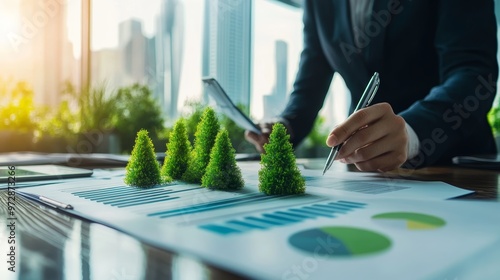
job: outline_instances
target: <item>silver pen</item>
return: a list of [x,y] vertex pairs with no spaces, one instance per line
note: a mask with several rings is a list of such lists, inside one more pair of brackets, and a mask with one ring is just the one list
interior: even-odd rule
[[56,208],[69,209],[73,209],[73,206],[69,204],[64,203],[48,198],[43,196],[39,196],[38,198],[39,200],[44,202]]
[[[380,80],[379,75],[376,71],[369,82],[354,111],[355,112],[370,105],[380,85]],[[332,147],[324,167],[323,176],[325,173],[331,166],[343,144],[342,142],[336,146]]]

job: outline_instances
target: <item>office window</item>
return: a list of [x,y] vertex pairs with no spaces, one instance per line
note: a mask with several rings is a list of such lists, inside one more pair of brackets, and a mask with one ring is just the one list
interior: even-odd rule
[[[21,0],[0,1],[0,97],[2,101],[0,105],[0,138],[3,142],[0,148],[0,152],[35,150],[43,150],[39,141],[42,129],[40,123],[54,117],[54,110],[62,101],[62,93],[67,82],[79,87],[80,81],[80,50],[79,46],[80,28],[80,12],[81,0],[51,0],[43,1]],[[55,133],[44,131],[46,136]]]
[[[0,56],[2,63],[0,78],[4,89],[20,81],[26,82],[27,88],[32,89],[35,108],[58,108],[68,97],[62,94],[68,81],[77,93],[86,83],[86,66],[89,61],[90,86],[105,82],[109,91],[139,83],[146,85],[150,88],[169,126],[183,113],[186,100],[208,101],[201,82],[203,75],[216,77],[235,102],[247,108],[256,121],[274,116],[282,110],[290,93],[298,67],[302,43],[302,11],[297,1],[257,0],[98,0],[50,0],[45,1],[11,0],[0,2],[0,32],[6,36],[0,36]],[[63,138],[69,134],[84,132],[81,122],[67,118],[61,131],[58,123],[52,123],[52,127],[27,127],[34,142],[47,136]],[[53,118],[57,110],[40,111],[28,113],[35,123]],[[86,22],[90,23],[90,52],[81,45],[87,40],[81,26],[86,26]],[[325,108],[327,119],[330,113],[340,111],[327,109],[331,102],[327,101]],[[85,17],[86,4],[91,3],[90,18]],[[71,110],[78,114],[78,108],[72,106]],[[345,107],[337,101],[336,106]],[[33,147],[21,148],[27,151]]]
[[80,0],[37,1],[27,0],[0,1],[0,52],[0,59],[2,63],[0,70],[0,77],[6,85],[23,81],[32,90],[35,103],[42,105],[54,106],[60,102],[61,93],[66,80],[78,86],[80,71],[79,67],[80,51],[79,45],[80,27]]
[[255,117],[267,119],[275,116],[283,110],[293,85],[294,79],[298,69],[300,54],[303,45],[302,28],[302,10],[276,1],[255,1],[255,11],[253,55],[254,59],[252,97],[252,113]]

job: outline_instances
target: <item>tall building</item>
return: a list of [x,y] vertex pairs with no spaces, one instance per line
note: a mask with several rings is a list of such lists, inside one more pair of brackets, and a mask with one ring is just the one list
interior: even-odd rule
[[175,120],[178,116],[178,108],[179,92],[181,76],[183,51],[184,47],[184,7],[180,0],[163,0],[158,25],[157,35],[155,39],[156,43],[156,69],[155,90],[155,96],[159,102],[165,116],[171,121]]
[[92,51],[91,60],[92,58],[91,67],[91,77],[93,84],[98,84],[104,82],[109,89],[115,89],[122,86],[123,72],[122,74],[123,69],[122,52],[118,49],[115,48],[111,49],[104,49]]
[[287,77],[288,61],[288,46],[286,42],[281,40],[277,40],[275,44],[275,52],[276,74],[276,91],[277,99],[282,101],[284,104],[288,91],[287,87],[288,81]]
[[281,40],[277,40],[275,44],[275,59],[276,79],[275,86],[272,92],[268,95],[263,95],[264,119],[268,119],[276,116],[281,113],[284,108],[286,104],[286,99],[288,91],[287,86],[288,81],[287,77],[288,61],[287,57],[288,55],[288,48],[287,43]]
[[203,53],[202,72],[203,76],[208,76],[216,78],[225,90],[234,103],[243,105],[250,110],[251,55],[252,21],[252,0],[206,0],[205,5],[203,45]]
[[119,23],[119,43],[118,47],[121,52],[122,70],[123,79],[120,82],[121,85],[126,85],[137,82],[146,82],[146,76],[147,38],[143,35],[142,24],[140,21],[134,19],[130,19]]

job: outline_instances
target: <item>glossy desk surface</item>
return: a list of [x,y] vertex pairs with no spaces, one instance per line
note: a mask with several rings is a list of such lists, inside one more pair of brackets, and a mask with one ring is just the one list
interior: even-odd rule
[[[239,279],[245,277],[213,267],[208,263],[189,256],[156,248],[113,229],[59,212],[16,195],[15,208],[17,219],[15,226],[16,255],[15,274],[7,270],[6,260],[10,245],[6,241],[12,233],[8,227],[7,212],[7,190],[0,190],[0,241],[1,263],[0,279],[141,279]],[[475,193],[458,199],[475,199],[500,201],[499,191],[500,187],[499,181],[500,171],[467,169],[456,167],[433,167],[417,170],[396,170],[379,176],[422,180],[443,181],[459,187],[476,191]],[[343,165],[333,165],[338,169],[346,169]],[[353,172],[352,167],[347,168]]]

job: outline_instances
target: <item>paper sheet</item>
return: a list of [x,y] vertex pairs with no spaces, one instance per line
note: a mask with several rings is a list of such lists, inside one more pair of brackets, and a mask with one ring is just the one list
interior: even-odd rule
[[[157,246],[180,252],[194,255],[224,268],[256,278],[288,279],[323,278],[335,275],[340,279],[366,278],[369,274],[371,279],[420,279],[446,275],[451,280],[462,270],[459,265],[500,242],[500,214],[500,203],[389,199],[391,193],[408,194],[407,198],[418,194],[417,190],[428,184],[435,184],[420,193],[430,198],[434,195],[451,194],[449,186],[435,183],[408,184],[396,181],[393,186],[406,187],[396,191],[370,194],[319,186],[307,188],[305,196],[267,196],[259,194],[254,180],[256,167],[243,169],[246,185],[243,190],[235,192],[212,191],[188,184],[175,184],[147,189],[139,189],[123,185],[123,177],[113,177],[28,188],[21,191],[44,196],[73,205],[72,213],[123,231]],[[374,181],[367,176],[348,178],[341,174],[342,179],[324,178],[325,182],[338,180],[357,181],[360,186]],[[318,182],[317,178],[306,182]],[[354,183],[344,185],[357,187]],[[436,193],[432,189],[442,189]]]

